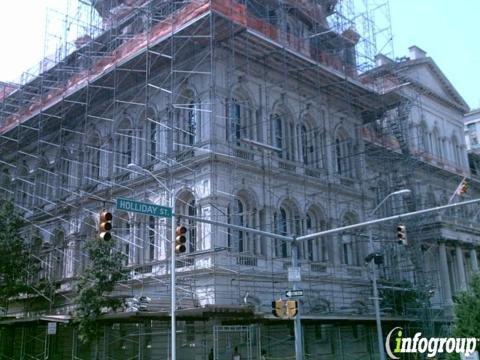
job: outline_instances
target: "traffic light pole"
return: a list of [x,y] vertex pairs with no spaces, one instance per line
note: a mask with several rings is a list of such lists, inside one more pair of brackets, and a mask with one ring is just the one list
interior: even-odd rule
[[[170,268],[171,276],[171,360],[176,360],[176,217],[173,212],[171,219],[171,264]],[[172,191],[170,197],[170,205],[173,210],[174,208],[174,196]]]
[[176,217],[174,213],[175,199],[173,188],[169,189],[165,183],[156,176],[153,172],[134,163],[130,163],[126,166],[129,168],[138,170],[151,176],[169,195],[169,205],[172,210],[171,223],[171,262],[170,266],[171,280],[171,348],[171,360],[176,360]]
[[372,225],[396,220],[400,220],[411,217],[435,212],[460,206],[468,205],[478,203],[480,202],[480,198],[478,199],[469,200],[457,203],[451,204],[430,208],[425,209],[417,211],[405,213],[391,216],[350,225],[340,227],[319,232],[298,237],[296,240],[299,241],[309,240],[336,233]]
[[[372,269],[372,278],[373,296],[373,300],[374,304],[376,325],[377,335],[377,340],[380,357],[380,360],[385,360],[385,354],[383,342],[383,335],[381,322],[380,311],[379,296],[377,282],[377,272],[376,265],[374,261],[370,261],[369,265]],[[369,229],[369,243],[370,253],[374,253],[373,232],[371,226]]]
[[[292,266],[298,266],[297,248],[298,242],[313,239],[347,230],[370,226],[374,224],[404,219],[409,217],[416,216],[465,205],[475,204],[480,202],[480,198],[462,202],[435,207],[407,213],[387,217],[363,222],[327,230],[307,235],[296,237],[287,236],[276,234],[269,232],[207,219],[188,215],[177,215],[178,219],[183,218],[227,228],[243,231],[285,241],[291,242],[292,246]],[[303,348],[300,310],[300,305],[295,322],[295,342],[296,360],[303,360]],[[175,294],[172,290],[172,360],[175,360],[175,333],[174,329],[175,323]],[[374,288],[377,288],[374,294],[376,315],[377,327],[377,333],[381,335],[381,326],[380,311],[378,301],[378,291],[375,274],[375,278]],[[174,221],[175,217],[172,217],[172,269],[175,269],[175,225]],[[379,340],[379,348],[383,349],[383,337],[378,336]],[[172,270],[172,287],[175,283],[175,274]],[[380,350],[380,354],[384,353]],[[374,238],[371,238],[372,243]]]
[[[300,301],[297,301],[297,313],[294,319],[294,325],[295,347],[295,360],[303,360],[303,333],[301,323],[301,306]],[[298,244],[294,236],[291,245],[291,259],[292,267],[294,268],[298,267]],[[293,290],[297,290],[297,281],[293,281]]]

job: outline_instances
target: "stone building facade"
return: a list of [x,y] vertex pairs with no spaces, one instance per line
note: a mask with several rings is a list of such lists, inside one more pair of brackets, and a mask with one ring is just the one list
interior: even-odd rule
[[[302,235],[356,223],[383,215],[396,214],[448,203],[463,177],[470,177],[461,120],[468,107],[432,60],[420,49],[412,46],[410,58],[395,62],[380,55],[377,67],[360,76],[355,69],[355,45],[359,36],[349,28],[326,31],[337,1],[278,2],[274,1],[188,1],[181,5],[170,2],[93,2],[108,30],[80,46],[69,58],[21,88],[4,94],[0,160],[2,197],[12,199],[28,220],[26,238],[39,239],[38,250],[45,266],[38,276],[50,279],[57,287],[54,305],[47,307],[38,299],[15,299],[1,324],[0,350],[8,357],[33,352],[69,357],[157,358],[168,353],[169,262],[170,224],[164,219],[115,211],[115,198],[131,198],[168,206],[173,195],[174,212],[285,235]],[[207,359],[211,348],[220,360],[230,357],[236,346],[246,358],[258,359],[263,349],[272,357],[293,355],[292,322],[271,316],[271,302],[291,288],[286,275],[291,264],[291,246],[287,242],[192,220],[180,220],[188,229],[187,251],[177,258],[178,358]],[[381,306],[385,331],[399,324],[413,329],[428,327],[439,333],[447,331],[454,292],[466,288],[472,272],[478,270],[477,251],[479,231],[474,222],[475,208],[460,209],[407,220],[409,246],[397,245],[394,223],[374,227],[374,248],[384,254],[384,264],[378,268],[385,301]],[[315,359],[374,359],[376,350],[371,275],[364,259],[369,253],[367,228],[306,241],[300,245],[299,256],[304,296],[300,301],[306,354]],[[130,279],[118,286],[114,295],[127,299],[148,296],[151,300],[146,312],[107,313],[99,324],[99,341],[88,346],[77,343],[71,321],[75,308],[71,300],[74,282],[89,262],[82,243],[98,234],[98,212],[105,207],[114,211],[114,237],[125,256]],[[409,197],[391,199],[373,215],[372,210],[394,190],[411,189]],[[65,322],[54,337],[47,335],[45,322]],[[406,292],[415,292],[414,301],[394,302]],[[467,197],[477,192],[473,183]],[[46,87],[49,81],[59,86]]]

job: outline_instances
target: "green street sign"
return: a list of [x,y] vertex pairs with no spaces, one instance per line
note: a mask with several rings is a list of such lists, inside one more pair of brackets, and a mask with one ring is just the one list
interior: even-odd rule
[[136,201],[131,199],[121,198],[117,198],[116,206],[118,210],[122,210],[130,212],[134,212],[157,217],[163,217],[168,218],[172,217],[172,208],[168,207],[160,206],[155,204]]

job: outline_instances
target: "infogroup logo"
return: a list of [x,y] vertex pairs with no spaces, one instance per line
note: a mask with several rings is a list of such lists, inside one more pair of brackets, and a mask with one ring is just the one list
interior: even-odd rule
[[[422,333],[418,332],[412,337],[403,337],[403,330],[401,327],[397,327],[392,329],[387,336],[385,344],[386,352],[391,359],[400,359],[399,355],[406,353],[417,353],[424,354],[426,353],[428,358],[433,358],[439,353],[454,353],[463,354],[466,358],[474,353],[477,345],[477,338],[442,338],[434,337],[430,338],[422,337]],[[392,335],[394,338],[394,347],[392,351],[391,344]]]

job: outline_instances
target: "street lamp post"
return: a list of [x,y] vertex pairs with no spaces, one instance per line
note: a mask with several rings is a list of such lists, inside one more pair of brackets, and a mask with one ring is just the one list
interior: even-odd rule
[[165,183],[158,178],[153,172],[147,169],[143,168],[136,164],[130,163],[126,167],[146,173],[156,180],[159,185],[166,190],[169,195],[169,205],[172,209],[171,226],[171,262],[170,269],[171,275],[170,279],[171,283],[171,360],[176,360],[176,294],[175,290],[176,278],[176,251],[175,247],[176,227],[176,219],[174,211],[174,193],[173,188],[169,190]]
[[[383,341],[383,336],[380,313],[380,309],[378,289],[377,282],[377,270],[375,266],[375,261],[370,261],[370,265],[372,269],[372,277],[373,297],[375,312],[376,324],[378,347],[380,356],[380,360],[385,360],[385,355]],[[401,189],[403,190],[396,191],[389,194],[371,211],[369,215],[369,219],[372,219],[376,211],[384,204],[386,200],[393,196],[400,195],[406,195],[411,193],[411,190],[407,189]],[[374,254],[375,252],[373,238],[373,233],[371,225],[368,232],[369,234],[369,254]]]

